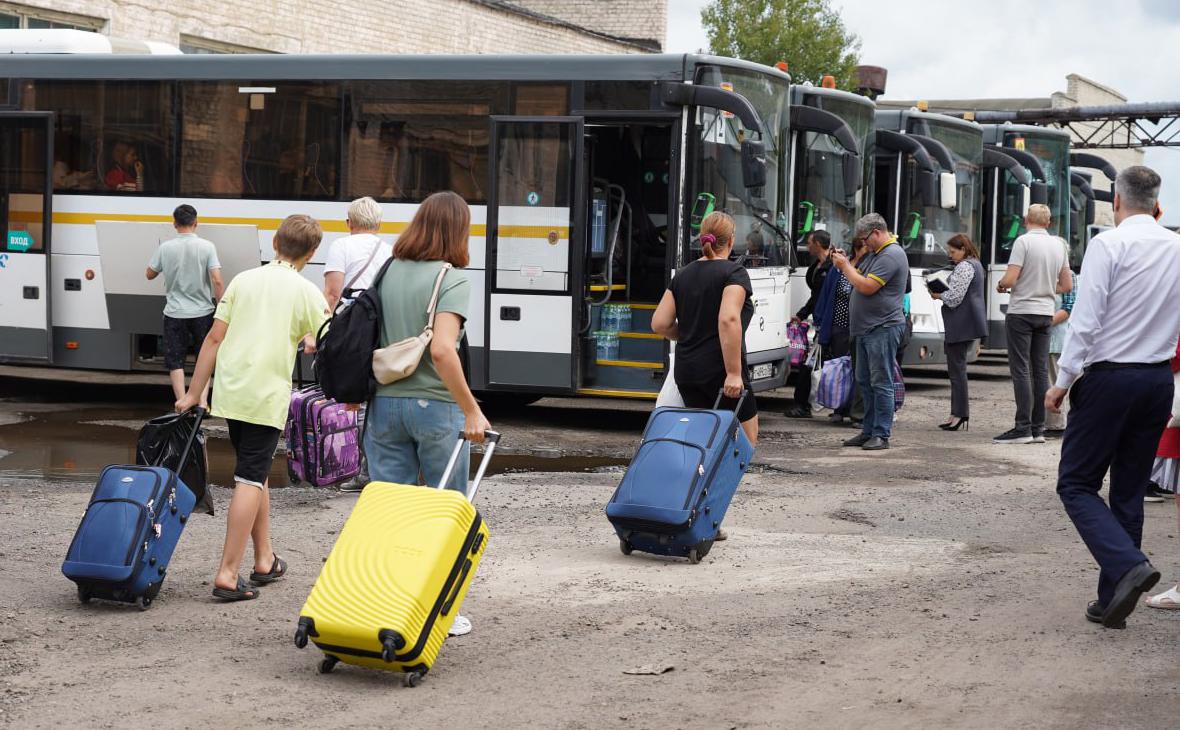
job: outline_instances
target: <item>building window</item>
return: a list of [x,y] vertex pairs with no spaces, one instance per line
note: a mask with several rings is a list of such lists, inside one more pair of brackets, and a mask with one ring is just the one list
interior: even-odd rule
[[153,81],[126,82],[106,81],[83,82],[41,80],[24,84],[21,108],[55,112],[54,171],[54,190],[68,192],[103,192],[115,194],[170,194],[173,152],[171,115],[172,103],[172,84]]
[[179,49],[185,54],[197,55],[220,54],[240,54],[273,53],[273,51],[223,42],[199,37],[182,34],[180,38]]
[[107,23],[102,19],[62,12],[0,2],[0,29],[66,29],[101,32]]
[[180,187],[181,195],[278,199],[333,199],[337,196],[340,128],[340,86],[334,83],[245,83],[189,82],[182,85],[183,117]]

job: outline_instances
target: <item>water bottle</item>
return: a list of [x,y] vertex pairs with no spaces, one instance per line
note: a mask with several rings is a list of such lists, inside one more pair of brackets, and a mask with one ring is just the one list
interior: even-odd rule
[[605,304],[602,309],[602,329],[606,332],[614,332],[618,330],[618,309],[616,304]]
[[624,304],[619,304],[617,317],[618,323],[618,332],[631,332],[632,312],[630,305]]
[[593,333],[596,341],[596,359],[601,360],[605,360],[609,359],[609,352],[608,333],[604,331],[600,330]]
[[609,332],[607,335],[607,360],[619,360],[619,338],[617,332]]

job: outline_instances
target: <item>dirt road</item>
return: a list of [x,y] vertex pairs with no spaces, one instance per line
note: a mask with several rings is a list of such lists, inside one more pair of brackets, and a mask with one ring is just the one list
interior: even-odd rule
[[[1140,608],[1125,631],[1105,630],[1081,618],[1097,575],[1052,490],[1059,445],[993,446],[989,437],[1011,425],[1011,393],[1002,362],[973,366],[973,431],[947,434],[933,427],[949,407],[945,376],[910,374],[908,399],[889,452],[870,454],[838,448],[848,429],[784,419],[782,399],[762,398],[764,438],[726,521],[732,539],[717,545],[702,564],[622,554],[601,510],[619,479],[618,467],[584,473],[502,472],[489,480],[477,499],[493,537],[464,609],[476,630],[450,642],[422,686],[405,690],[393,675],[342,666],[320,677],[314,649],[297,650],[291,639],[301,604],[356,497],[302,488],[273,490],[275,544],[292,571],[255,601],[226,607],[210,601],[210,582],[223,535],[223,516],[193,518],[156,605],[144,614],[123,605],[79,604],[59,565],[93,480],[69,444],[132,440],[129,423],[167,402],[159,389],[99,388],[82,405],[71,390],[0,387],[0,474],[0,723],[14,727],[613,728],[954,727],[1090,727],[1170,725],[1180,704],[1180,674],[1174,659],[1180,616]],[[646,406],[599,401],[547,400],[521,412],[494,418],[508,445],[541,456],[626,457],[635,444]],[[1147,504],[1146,544],[1168,581],[1180,577],[1175,508]],[[26,434],[70,413],[92,415],[95,409],[115,413],[107,424],[78,425],[34,459],[21,460]],[[643,665],[673,669],[657,676],[624,674]],[[230,492],[217,489],[219,507]]]

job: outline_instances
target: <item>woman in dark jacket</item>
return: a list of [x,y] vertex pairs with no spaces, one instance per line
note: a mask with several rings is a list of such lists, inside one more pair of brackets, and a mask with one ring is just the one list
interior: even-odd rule
[[987,334],[987,325],[984,292],[986,277],[977,249],[968,236],[958,233],[947,242],[948,253],[955,266],[947,282],[948,290],[942,293],[931,293],[932,298],[942,300],[945,347],[951,384],[951,417],[939,426],[944,430],[956,431],[963,427],[969,428],[969,408],[967,362],[968,355]]
[[[792,319],[792,323],[798,325],[813,315],[817,327],[820,320],[817,310],[817,302],[824,287],[824,283],[832,268],[829,256],[831,241],[830,235],[827,231],[819,230],[809,234],[807,240],[808,250],[813,260],[807,270],[805,280],[810,292],[808,300]],[[796,381],[793,402],[786,412],[786,416],[792,418],[811,418],[812,414],[810,403],[812,379],[812,370],[805,364],[801,364],[796,372]]]

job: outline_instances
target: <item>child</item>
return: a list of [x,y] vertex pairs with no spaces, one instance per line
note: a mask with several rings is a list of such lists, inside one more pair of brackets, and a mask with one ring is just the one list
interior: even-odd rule
[[319,289],[299,273],[314,254],[322,238],[321,226],[308,215],[291,215],[282,222],[273,240],[276,259],[271,263],[235,276],[216,309],[213,325],[202,347],[187,394],[175,404],[179,412],[196,405],[216,366],[218,376],[212,414],[226,418],[236,455],[235,490],[228,510],[226,535],[221,564],[214,581],[213,596],[224,601],[252,600],[260,594],[257,587],[251,588],[237,573],[250,537],[254,546],[254,567],[249,580],[256,586],[272,582],[285,574],[287,566],[273,551],[269,534],[269,494],[267,477],[287,415],[291,390],[291,374],[300,341],[316,332],[327,317],[327,303]]

